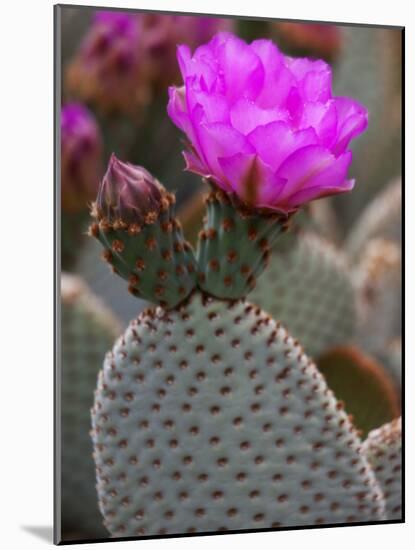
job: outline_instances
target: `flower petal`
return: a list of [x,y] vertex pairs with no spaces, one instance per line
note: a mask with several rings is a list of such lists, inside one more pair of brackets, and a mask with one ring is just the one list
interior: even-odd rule
[[230,111],[230,119],[233,127],[245,135],[251,132],[255,128],[273,121],[288,118],[288,113],[275,109],[268,109],[266,110],[259,107],[253,102],[244,98],[242,98],[233,105]]
[[221,123],[210,123],[212,124],[201,123],[198,130],[199,141],[202,153],[207,166],[212,174],[218,182],[225,180],[223,172],[217,158],[232,156],[237,153],[247,154],[255,152],[253,148],[242,134],[229,125]]
[[331,97],[331,87],[332,77],[330,65],[321,60],[311,60],[307,58],[286,58],[286,63],[291,73],[297,81],[299,91],[303,99],[307,101],[319,101],[323,102],[328,101]]
[[187,111],[185,93],[185,87],[177,88],[172,86],[168,88],[169,102],[168,100],[167,111],[169,116],[176,126],[183,130],[187,134],[191,123],[190,122]]
[[186,163],[185,170],[195,173],[204,177],[210,177],[211,175],[208,169],[198,157],[193,153],[189,151],[183,151],[183,155]]
[[219,47],[218,56],[219,63],[224,76],[226,87],[226,96],[230,103],[234,103],[239,97],[244,97],[253,100],[258,96],[263,86],[265,76],[265,72],[262,64],[259,58],[245,42],[235,36],[229,35],[228,39]]
[[346,192],[352,190],[355,184],[355,180],[345,180],[341,186],[337,187],[322,187],[318,186],[307,188],[297,192],[288,199],[286,203],[286,207],[289,208],[289,207],[294,208],[300,206],[305,203],[310,201],[337,194]]
[[330,101],[325,103],[315,102],[310,102],[305,104],[303,110],[299,127],[304,128],[313,127],[319,139],[319,144],[324,146],[328,149],[330,149],[336,141],[338,128],[337,110],[333,101]]
[[276,121],[263,126],[259,126],[248,135],[248,140],[255,148],[262,160],[271,167],[276,172],[283,161],[296,150],[312,144],[318,144],[318,139],[315,131],[311,128],[294,132],[285,121]]
[[345,174],[351,161],[351,153],[346,153],[337,159],[328,150],[323,147],[314,145],[310,145],[296,151],[285,160],[278,170],[278,175],[283,178],[286,178],[288,182],[279,199],[285,199],[302,189],[318,185],[325,186],[329,185],[331,180],[332,186],[338,186],[345,178]]
[[284,185],[285,181],[277,176],[256,154],[244,154],[238,153],[232,156],[218,159],[224,174],[232,188],[242,200],[251,205],[272,205],[275,201]]
[[356,137],[365,130],[368,124],[368,111],[356,101],[355,101],[348,98],[338,97],[334,99],[338,118],[338,131],[337,142],[333,150],[336,155],[341,154],[346,149],[352,138]]
[[272,41],[268,40],[257,40],[251,43],[251,47],[261,60],[265,72],[264,85],[256,101],[259,106],[265,109],[279,107],[283,106],[292,86],[294,85],[295,80],[291,73],[286,67],[284,63],[284,57]]

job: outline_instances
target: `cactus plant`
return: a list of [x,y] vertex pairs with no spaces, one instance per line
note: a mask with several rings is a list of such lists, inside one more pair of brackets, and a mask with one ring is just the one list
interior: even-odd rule
[[324,376],[329,387],[335,393],[336,397],[344,402],[346,410],[352,415],[354,425],[360,430],[362,437],[366,437],[369,431],[399,416],[400,412],[400,397],[394,379],[387,368],[375,359],[364,353],[355,346],[339,346],[325,352],[317,361],[317,367]]
[[[249,126],[252,104],[246,105],[245,92],[262,98],[260,109],[274,100],[281,78],[291,78],[305,101],[311,100],[308,93],[323,104],[327,99],[329,76],[325,64],[285,60],[271,42],[258,41],[249,46],[231,35],[218,35],[191,58],[188,48],[178,48],[182,73],[192,73],[184,88],[170,91],[169,115],[187,133],[193,147],[186,153],[188,168],[207,177],[213,190],[208,200],[208,212],[195,254],[184,238],[172,211],[173,200],[163,187],[143,169],[112,158],[91,213],[95,218],[90,233],[104,245],[104,255],[121,277],[128,279],[132,293],[157,304],[135,318],[107,355],[99,375],[92,416],[92,434],[100,509],[109,532],[115,536],[168,534],[378,520],[385,519],[383,496],[373,472],[361,450],[361,442],[353,425],[314,364],[285,328],[244,297],[264,270],[275,242],[284,241],[287,223],[300,206],[316,198],[352,189],[353,182],[345,178],[351,155],[346,151],[349,141],[366,126],[366,110],[352,102],[339,100],[334,141],[311,144],[321,129],[293,132],[286,121],[260,127],[249,147],[245,133],[253,129],[231,127],[229,122]],[[281,170],[270,166],[269,137],[285,139],[280,155]],[[239,99],[239,116],[225,116]],[[317,81],[310,87],[301,83],[305,73]],[[228,122],[212,123],[203,117],[224,117]],[[282,111],[270,109],[266,116],[280,117]],[[200,94],[201,103],[195,106],[193,94]]]
[[402,520],[402,422],[400,417],[381,427],[370,432],[362,447],[364,453],[367,457],[375,472],[378,480],[382,488],[386,504],[386,511],[387,519],[392,520]]
[[292,335],[299,340],[307,353],[315,358],[331,347],[352,342],[355,335],[357,314],[356,295],[351,274],[345,256],[329,242],[315,235],[307,234],[300,235],[295,244],[285,250],[281,250],[277,242],[275,252],[271,255],[269,266],[256,289],[250,295],[250,299],[283,322]]
[[61,396],[61,450],[62,458],[61,485],[62,499],[61,510],[63,538],[67,539],[71,532],[77,532],[88,538],[108,536],[99,513],[95,485],[95,473],[90,436],[90,409],[93,403],[93,391],[96,385],[97,375],[103,356],[120,330],[119,323],[89,290],[79,277],[63,273],[61,279],[61,291],[62,363]]

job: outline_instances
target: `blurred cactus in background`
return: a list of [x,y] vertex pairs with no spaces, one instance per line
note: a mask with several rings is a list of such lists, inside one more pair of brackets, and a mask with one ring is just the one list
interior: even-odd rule
[[372,239],[367,243],[361,260],[354,273],[355,284],[358,294],[359,315],[358,338],[364,348],[373,353],[381,353],[387,344],[401,335],[402,326],[401,267],[401,252],[399,246],[392,242],[381,239]]
[[138,17],[127,13],[111,11],[100,11],[95,13],[91,26],[75,58],[69,66],[67,74],[67,84],[70,91],[87,102],[106,112],[125,112],[131,114],[136,113],[138,109],[149,101],[148,83],[146,73],[146,64],[143,58],[141,30]]
[[62,482],[61,486],[62,498],[62,528],[75,539],[99,537],[108,537],[98,510],[95,483],[95,473],[90,436],[90,413],[97,376],[104,355],[120,331],[120,326],[114,315],[103,306],[98,298],[93,295],[80,277],[63,273],[61,277],[61,339],[62,343],[61,366],[61,432]]
[[74,261],[80,245],[85,236],[85,230],[82,226],[88,215],[88,204],[96,194],[100,178],[102,174],[102,142],[99,128],[93,114],[81,104],[70,103],[63,106],[61,112],[61,222],[62,266],[67,269]]
[[295,56],[302,56],[322,58],[330,62],[335,61],[341,53],[342,43],[342,31],[341,27],[330,24],[323,24],[287,22],[277,22],[272,25],[277,41],[281,41],[283,47]]
[[398,417],[401,412],[399,394],[396,390],[395,381],[389,370],[374,358],[362,352],[358,347],[348,345],[331,348],[320,356],[317,362],[317,367],[324,376],[330,388],[335,392],[336,396],[344,402],[346,410],[353,415],[353,424],[360,430],[362,437],[366,437],[369,431],[381,425]]

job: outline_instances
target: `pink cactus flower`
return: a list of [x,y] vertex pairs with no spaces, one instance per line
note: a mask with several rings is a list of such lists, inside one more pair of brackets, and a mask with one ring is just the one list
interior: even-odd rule
[[100,132],[94,117],[84,106],[76,103],[69,103],[62,107],[61,116],[61,197],[62,207],[65,211],[73,212],[87,209],[87,203],[95,197],[98,188],[101,175],[102,147]]
[[252,206],[288,213],[296,210],[303,204],[315,199],[348,191],[353,188],[354,181],[346,178],[353,154],[348,148],[350,141],[366,129],[368,116],[366,109],[353,99],[333,96],[331,84],[331,69],[324,61],[285,57],[270,40],[257,40],[249,44],[229,33],[219,33],[208,44],[198,47],[193,56],[187,45],[179,46],[177,55],[184,83],[183,87],[170,87],[169,94],[168,113],[173,122],[185,133],[189,141],[189,150],[184,153],[187,169],[202,175],[230,194],[235,194],[243,201]]

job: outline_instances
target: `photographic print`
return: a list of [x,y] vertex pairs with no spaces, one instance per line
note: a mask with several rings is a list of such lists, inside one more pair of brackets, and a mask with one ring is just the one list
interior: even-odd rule
[[56,344],[55,543],[64,543],[402,522],[402,287],[402,86],[403,28],[254,18],[174,13],[55,5],[56,220],[58,301]]

